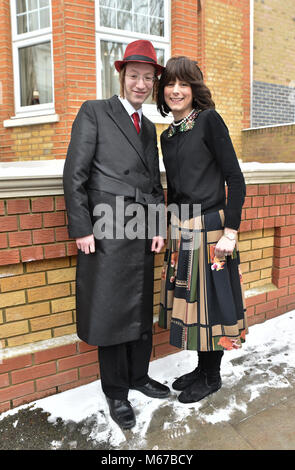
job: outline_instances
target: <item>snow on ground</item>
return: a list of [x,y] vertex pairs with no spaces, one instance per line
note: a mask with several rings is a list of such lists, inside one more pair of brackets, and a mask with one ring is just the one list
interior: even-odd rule
[[[177,432],[177,424],[183,423],[185,433],[190,432],[189,426],[185,420],[190,415],[196,411],[200,420],[211,424],[229,421],[234,412],[239,411],[246,414],[249,404],[261,396],[267,388],[286,388],[292,386],[287,377],[291,377],[295,367],[295,310],[260,324],[250,327],[246,342],[241,349],[226,352],[223,358],[222,367],[223,390],[222,401],[217,402],[207,413],[204,407],[204,401],[187,405],[177,401],[177,392],[173,391],[171,396],[164,400],[151,399],[136,391],[130,391],[129,399],[136,411],[137,424],[130,432],[137,441],[144,440],[154,415],[161,412],[164,417],[163,431],[171,429],[171,432]],[[126,441],[125,435],[120,429],[110,418],[107,404],[102,391],[100,380],[59,394],[44,398],[30,404],[31,409],[40,408],[51,414],[47,420],[54,423],[59,418],[65,421],[73,421],[77,423],[85,420],[86,426],[95,415],[95,425],[92,424],[91,438],[99,442],[107,442],[114,447],[119,446]],[[180,352],[151,362],[149,372],[151,377],[170,386],[175,378],[195,368],[197,357],[196,351],[182,351]],[[6,416],[17,413],[19,409],[28,407],[28,404],[0,414],[0,420]],[[52,442],[52,448],[59,448],[60,442]],[[237,391],[240,387],[242,394],[237,400]],[[168,411],[167,420],[165,420],[165,406]],[[244,395],[249,398],[243,400]]]

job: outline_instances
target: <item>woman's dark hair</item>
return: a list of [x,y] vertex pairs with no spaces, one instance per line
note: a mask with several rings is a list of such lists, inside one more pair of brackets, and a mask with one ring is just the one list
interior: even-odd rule
[[185,56],[171,57],[167,63],[165,69],[162,74],[158,85],[157,104],[157,108],[160,113],[164,117],[169,114],[170,109],[165,102],[164,97],[164,88],[168,83],[173,82],[177,79],[190,84],[193,96],[193,107],[203,110],[210,108],[215,108],[215,104],[212,99],[210,90],[205,84],[203,80],[203,76],[202,72],[198,66],[196,61],[192,60]]

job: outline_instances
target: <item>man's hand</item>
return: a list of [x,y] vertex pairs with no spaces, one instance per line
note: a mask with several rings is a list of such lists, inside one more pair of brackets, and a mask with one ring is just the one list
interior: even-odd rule
[[165,244],[165,240],[160,236],[155,236],[157,237],[153,237],[152,245],[151,250],[152,251],[156,251],[154,252],[159,253],[162,249]]
[[78,249],[79,249],[86,254],[93,253],[95,252],[95,243],[94,236],[92,233],[91,235],[79,238],[76,238],[76,244]]

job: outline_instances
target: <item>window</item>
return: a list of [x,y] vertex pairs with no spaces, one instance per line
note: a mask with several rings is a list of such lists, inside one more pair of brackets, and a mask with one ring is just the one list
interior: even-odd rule
[[53,112],[54,106],[53,79],[52,42],[51,13],[51,0],[11,0],[12,35],[13,47],[14,80],[15,94],[15,111],[17,116],[33,116]]
[[[123,58],[124,52],[128,43],[138,39],[146,39],[152,42],[156,50],[158,61],[163,66],[169,58],[170,49],[169,0],[96,0],[97,68],[97,94],[98,98],[108,98],[115,94],[119,94],[119,87],[118,74],[114,66],[115,61]],[[157,114],[155,107],[150,98],[144,106],[144,111],[149,117],[154,118]],[[160,122],[162,120],[157,116]]]

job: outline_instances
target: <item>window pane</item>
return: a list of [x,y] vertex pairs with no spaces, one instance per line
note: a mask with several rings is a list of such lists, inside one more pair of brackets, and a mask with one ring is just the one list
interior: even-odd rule
[[109,98],[115,94],[119,94],[119,84],[118,73],[115,69],[114,62],[123,58],[125,49],[127,44],[125,43],[118,43],[110,41],[101,41],[101,65],[102,71],[101,75],[102,91],[102,98]]
[[49,7],[49,0],[39,0],[39,4],[40,8],[45,7]]
[[21,106],[26,106],[34,104],[34,97],[39,96],[39,104],[50,103],[53,101],[52,82],[51,50],[50,41],[32,46],[24,47],[19,49],[19,60],[20,82]]
[[39,24],[38,11],[36,11],[28,14],[29,26],[29,31],[34,31],[39,29]]
[[150,0],[150,9],[149,13],[151,16],[155,16],[163,18],[164,16],[164,1],[154,0]]
[[116,11],[108,8],[101,7],[100,10],[100,25],[105,27],[116,28]]
[[129,13],[121,12],[119,11],[117,15],[117,28],[120,29],[131,31],[132,31],[132,15]]
[[27,22],[27,15],[25,14],[23,15],[21,15],[17,16],[17,33],[20,34],[26,33],[28,31]]
[[150,33],[151,35],[164,36],[164,21],[161,19],[155,18],[151,18],[150,23]]
[[132,0],[117,0],[117,9],[125,10],[130,11],[132,10]]
[[143,15],[134,15],[134,31],[148,34],[149,33],[148,28],[148,17]]
[[40,29],[50,27],[50,13],[49,9],[41,9],[40,12]]
[[133,0],[133,4],[134,12],[137,13],[148,15],[148,0]]
[[116,0],[100,0],[99,3],[100,5],[116,8]]
[[26,0],[17,0],[16,7],[17,13],[21,13],[26,12]]
[[28,10],[30,11],[36,9],[38,9],[38,0],[28,0]]

